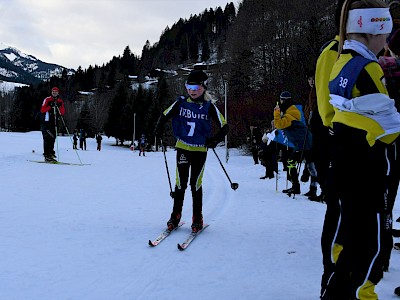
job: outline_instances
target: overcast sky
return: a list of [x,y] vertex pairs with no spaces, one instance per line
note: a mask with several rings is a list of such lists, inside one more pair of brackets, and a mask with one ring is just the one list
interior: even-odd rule
[[101,65],[110,61],[113,56],[122,55],[124,49],[128,45],[133,53],[140,56],[145,43],[148,39],[152,45],[159,40],[161,33],[167,26],[171,27],[180,18],[187,19],[192,15],[202,13],[205,9],[214,8],[221,6],[223,10],[227,3],[233,2],[237,6],[239,0],[226,1],[222,0],[84,0],[0,0],[0,43],[14,47],[45,62],[58,64],[65,67],[77,69],[80,65],[84,70],[91,65]]

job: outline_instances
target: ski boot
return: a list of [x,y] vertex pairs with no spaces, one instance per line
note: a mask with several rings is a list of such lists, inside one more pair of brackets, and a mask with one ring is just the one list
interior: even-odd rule
[[53,162],[53,163],[58,161],[52,156],[54,155],[49,154],[51,155],[45,155],[44,157],[46,162]]
[[306,193],[305,192],[304,196],[307,196],[309,200],[313,201],[317,201],[317,187],[315,186],[310,186],[310,190]]
[[395,250],[400,250],[400,243],[395,243],[393,247]]
[[191,224],[192,232],[193,233],[197,233],[197,232],[202,230],[203,228],[203,216],[201,215],[198,217],[194,217],[193,215],[192,222],[192,226]]
[[400,286],[398,287],[394,290],[394,293],[398,296],[400,296]]
[[172,231],[173,230],[177,227],[179,223],[181,218],[181,214],[179,213],[175,213],[173,212],[168,222],[167,221],[167,226],[168,230]]
[[309,181],[310,177],[310,174],[307,169],[305,169],[302,174],[300,178],[301,182],[305,183]]
[[291,188],[283,190],[282,192],[287,194],[290,198],[290,196],[296,194],[300,194],[300,186],[295,184],[293,184],[293,186]]

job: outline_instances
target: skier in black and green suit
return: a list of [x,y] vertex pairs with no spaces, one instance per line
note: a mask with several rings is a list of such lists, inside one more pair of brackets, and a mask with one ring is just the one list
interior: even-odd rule
[[[155,134],[158,138],[162,135],[164,123],[172,117],[173,133],[177,140],[175,147],[177,150],[176,161],[177,159],[176,180],[173,210],[167,225],[170,230],[178,226],[181,218],[185,191],[187,187],[190,172],[190,184],[193,201],[192,232],[197,232],[203,228],[202,202],[203,198],[202,186],[202,182],[207,154],[207,148],[215,148],[218,143],[222,141],[225,136],[228,132],[228,126],[223,116],[213,102],[210,95],[207,91],[207,82],[208,76],[202,70],[194,70],[189,75],[185,85],[188,95],[180,97],[162,113],[156,125]],[[212,119],[220,127],[219,131],[212,137]]]

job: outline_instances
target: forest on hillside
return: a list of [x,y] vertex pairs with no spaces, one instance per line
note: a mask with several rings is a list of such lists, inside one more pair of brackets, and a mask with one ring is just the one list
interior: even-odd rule
[[[289,90],[299,102],[304,103],[308,97],[309,91],[306,74],[313,70],[321,47],[335,36],[334,3],[328,0],[314,1],[242,0],[236,7],[232,2],[223,7],[209,8],[186,19],[179,19],[173,26],[164,28],[157,43],[146,42],[140,56],[134,55],[128,45],[121,55],[100,66],[91,66],[87,69],[80,68],[70,77],[65,71],[60,78],[54,77],[47,82],[16,89],[14,93],[2,95],[0,99],[0,126],[3,130],[20,131],[39,130],[38,112],[44,98],[48,96],[51,86],[58,86],[66,106],[65,123],[70,132],[81,127],[93,133],[100,131],[120,142],[132,140],[134,128],[137,136],[144,134],[152,141],[155,122],[163,109],[184,92],[185,76],[191,68],[202,68],[210,77],[208,89],[218,100],[217,105],[224,112],[225,92],[228,106],[227,117],[230,128],[228,138],[230,148],[244,144],[252,126],[267,129],[272,119],[273,108],[282,90]],[[157,79],[149,89],[143,83],[150,77]],[[173,143],[170,130],[167,130],[169,144]],[[60,132],[68,133],[63,125]]]

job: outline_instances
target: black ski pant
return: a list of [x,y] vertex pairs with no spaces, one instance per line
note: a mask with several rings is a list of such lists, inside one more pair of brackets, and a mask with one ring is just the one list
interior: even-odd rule
[[296,151],[291,148],[289,149],[290,153],[286,163],[287,165],[287,172],[289,180],[292,182],[293,186],[299,186],[298,172],[297,167],[300,162],[302,155],[301,151]]
[[55,126],[53,122],[44,122],[41,127],[43,139],[43,142],[44,156],[55,154],[54,147],[54,146],[56,139],[56,130]]
[[[339,123],[334,123],[335,143],[333,150],[333,169],[334,183],[340,200],[341,214],[340,230],[344,233],[342,237],[343,247],[336,263],[333,279],[329,281],[328,291],[331,299],[366,299],[361,295],[367,291],[372,294],[375,287],[383,276],[381,253],[381,219],[384,208],[384,200],[387,189],[387,174],[390,167],[388,162],[387,151],[387,145],[377,140],[372,148],[366,140],[364,131],[352,128]],[[368,286],[369,282],[373,285]]]
[[384,210],[384,214],[382,220],[382,260],[384,271],[389,269],[391,253],[393,248],[393,238],[392,231],[393,215],[392,213],[394,206],[399,184],[400,174],[400,141],[398,138],[393,144],[388,146],[388,154],[389,160],[393,162],[390,166],[390,170],[388,178],[388,187],[387,194],[385,198]]
[[202,189],[202,182],[207,154],[207,152],[194,151],[190,151],[178,148],[177,151],[176,162],[177,166],[176,173],[176,183],[174,197],[173,213],[181,215],[184,199],[185,191],[187,187],[190,174],[190,184],[193,202],[193,221],[202,219],[202,200],[203,196]]
[[273,141],[269,144],[263,143],[262,144],[260,148],[262,151],[262,160],[265,167],[265,176],[269,178],[273,178],[274,176],[274,172],[278,172],[277,150],[277,143]]
[[325,189],[329,167],[331,147],[329,136],[329,127],[324,126],[321,118],[319,114],[313,114],[313,117],[311,119],[310,130],[312,134],[312,149],[311,149],[313,161],[317,172],[317,180],[320,186],[322,194],[326,195],[325,194]]
[[326,209],[321,237],[321,245],[323,268],[323,272],[321,280],[321,296],[325,293],[329,280],[334,272],[337,256],[343,244],[342,238],[343,234],[343,231],[340,226],[341,208],[338,194],[334,185],[334,171],[332,163],[331,164],[334,144],[335,144],[333,130],[326,128],[326,130],[320,130],[321,135],[316,135],[317,143],[315,144],[317,156],[316,161],[317,174],[321,189],[324,194],[324,200],[326,204]]

